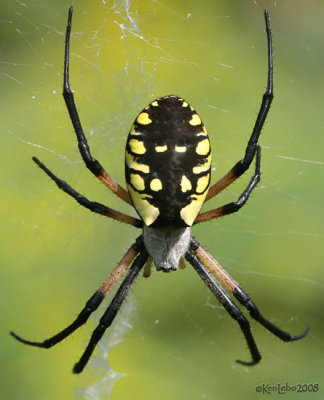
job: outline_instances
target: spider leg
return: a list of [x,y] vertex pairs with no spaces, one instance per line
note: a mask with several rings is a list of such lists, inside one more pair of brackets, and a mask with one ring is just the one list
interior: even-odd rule
[[252,360],[248,362],[239,360],[235,360],[241,364],[251,366],[256,364],[262,359],[251,332],[250,324],[239,307],[234,303],[226,292],[216,280],[215,278],[208,270],[197,256],[191,249],[185,255],[186,260],[189,262],[200,276],[206,285],[217,298],[232,318],[237,321],[244,335],[251,354]]
[[293,336],[279,328],[264,317],[262,315],[250,297],[216,260],[196,241],[192,239],[191,247],[195,252],[198,258],[224,285],[237,299],[242,305],[246,307],[252,318],[257,321],[277,337],[286,342],[296,341],[305,337],[309,330],[308,327],[301,335]]
[[140,236],[127,252],[119,263],[90,299],[86,303],[84,308],[73,322],[67,327],[52,337],[41,342],[35,342],[23,339],[13,332],[9,332],[14,338],[23,343],[29,345],[42,348],[50,348],[63,340],[84,324],[86,323],[90,315],[98,308],[102,301],[114,285],[124,273],[135,258],[138,252],[142,250],[143,246],[142,236]]
[[86,365],[94,350],[97,344],[102,337],[105,331],[112,323],[123,302],[125,299],[133,284],[148,258],[147,250],[143,250],[138,256],[133,263],[126,277],[122,283],[113,299],[108,308],[101,318],[98,326],[93,332],[89,342],[83,354],[80,359],[75,365],[73,369],[73,373],[81,373]]
[[248,200],[249,196],[260,180],[260,173],[261,175],[260,167],[261,153],[261,149],[259,145],[256,145],[256,161],[255,172],[243,193],[240,196],[236,202],[232,202],[225,205],[209,211],[199,214],[196,219],[194,223],[195,224],[208,221],[212,219],[221,217],[229,214],[234,213],[240,210],[240,208],[244,206]]
[[205,201],[209,200],[219,193],[243,174],[249,167],[253,159],[257,149],[257,145],[259,137],[268,113],[273,99],[273,65],[272,44],[272,40],[270,24],[268,10],[265,10],[264,14],[265,18],[268,47],[268,70],[267,87],[262,99],[262,101],[254,127],[246,148],[244,157],[239,162],[235,164],[233,168],[217,182],[210,187]]
[[142,228],[142,221],[113,209],[106,206],[100,203],[91,201],[76,191],[64,181],[60,179],[56,176],[41,162],[35,157],[33,157],[33,161],[56,183],[59,188],[72,197],[81,205],[87,208],[91,211],[119,221],[133,226],[138,228]]
[[81,123],[75,103],[73,91],[71,90],[69,80],[69,63],[70,41],[72,18],[73,8],[72,5],[69,9],[68,20],[66,31],[65,46],[64,69],[63,96],[77,137],[79,150],[84,161],[88,169],[107,187],[120,198],[129,204],[132,205],[128,192],[115,181],[106,171],[96,159],[92,157]]

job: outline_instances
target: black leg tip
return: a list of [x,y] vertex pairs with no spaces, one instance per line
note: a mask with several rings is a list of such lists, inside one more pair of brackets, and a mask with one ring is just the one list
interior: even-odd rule
[[35,342],[24,339],[12,331],[10,331],[10,335],[13,337],[18,341],[24,344],[36,347],[42,348],[46,348],[46,349],[52,346],[52,344],[47,340],[46,340],[43,342]]
[[251,362],[248,362],[240,360],[236,360],[237,363],[245,366],[253,366],[257,364],[261,360],[261,356],[259,359],[250,361]]
[[51,178],[53,174],[51,174],[47,167],[40,161],[37,157],[33,156],[32,159],[38,166],[39,167],[46,173],[47,173]]
[[24,343],[26,343],[26,340],[22,338],[18,335],[12,331],[10,331],[10,335],[18,341]]
[[19,340],[18,338],[20,337],[17,335],[12,331],[10,331],[10,335],[15,338]]
[[305,331],[300,335],[296,336],[293,336],[291,339],[291,341],[294,341],[302,339],[307,335],[310,330],[310,329],[308,326]]
[[24,344],[34,345],[33,344],[33,342],[28,341],[24,339],[18,335],[16,334],[12,331],[10,331],[10,335],[18,341]]
[[73,368],[73,373],[75,374],[79,374],[83,371],[84,367],[84,365],[80,365],[79,361],[78,363],[75,364]]

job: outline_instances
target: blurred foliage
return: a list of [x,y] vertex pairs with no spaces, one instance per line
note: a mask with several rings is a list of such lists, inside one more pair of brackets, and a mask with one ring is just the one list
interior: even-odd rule
[[[263,8],[269,7],[275,51],[275,99],[260,141],[262,146],[262,181],[246,206],[237,214],[194,228],[194,234],[253,297],[265,316],[292,334],[299,334],[309,325],[312,331],[303,341],[285,344],[252,321],[252,328],[263,357],[259,365],[249,369],[235,364],[233,360],[249,358],[241,332],[190,268],[167,275],[154,271],[150,279],[139,278],[130,296],[85,372],[75,377],[71,371],[102,312],[104,305],[80,332],[48,351],[23,346],[8,336],[10,328],[27,338],[39,340],[55,333],[67,325],[119,260],[138,232],[134,229],[89,213],[61,192],[30,160],[34,154],[56,173],[89,198],[129,213],[133,213],[88,173],[80,158],[71,125],[61,96],[64,34],[69,2],[63,0],[18,2],[8,0],[2,5],[0,26],[1,144],[1,331],[1,391],[3,399],[68,399],[73,397],[91,399],[171,399],[260,398],[255,385],[272,384],[323,383],[323,282],[322,278],[323,206],[323,66],[324,4],[318,1],[296,1],[292,2],[231,0],[177,1],[73,1],[74,11],[71,57],[71,79],[83,125],[93,153],[117,180],[124,183],[123,160],[125,138],[136,114],[153,99],[168,94],[176,94],[185,98],[197,109],[209,132],[213,147],[214,181],[228,171],[242,155],[256,116],[266,82],[266,40],[264,30]],[[250,178],[246,176],[208,204],[209,208],[236,199]],[[302,393],[303,398],[319,399],[319,393]],[[287,393],[284,399],[295,399],[296,393]]]

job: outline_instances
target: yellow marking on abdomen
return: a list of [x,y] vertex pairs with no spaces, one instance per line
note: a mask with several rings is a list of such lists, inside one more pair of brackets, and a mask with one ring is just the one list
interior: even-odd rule
[[206,189],[208,187],[209,181],[209,174],[206,175],[201,177],[200,177],[197,182],[196,191],[198,193],[203,193]]
[[155,149],[156,152],[163,152],[167,151],[167,145],[162,145],[164,146],[156,146]]
[[150,186],[151,190],[155,191],[159,191],[162,190],[162,183],[160,179],[156,178],[152,180],[151,179]]
[[188,107],[188,103],[184,101],[183,100],[182,107]]
[[135,125],[133,125],[130,132],[131,135],[140,135],[143,133],[141,132],[137,132],[135,129]]
[[187,150],[186,146],[177,146],[176,144],[175,149],[175,151],[181,153],[185,152]]
[[149,114],[145,112],[142,112],[137,118],[137,122],[142,125],[147,125],[151,123],[152,123],[152,121],[149,117]]
[[210,149],[210,143],[208,138],[199,142],[196,147],[196,153],[200,155],[207,155],[209,153]]
[[125,156],[126,162],[129,168],[131,168],[137,171],[140,171],[144,173],[148,173],[150,172],[150,168],[148,165],[144,164],[137,163],[134,158],[134,156],[126,151]]
[[207,191],[201,195],[197,195],[193,197],[191,203],[184,207],[180,210],[180,215],[183,221],[189,226],[191,226],[194,222],[205,200],[207,193]]
[[145,190],[145,184],[144,180],[141,176],[137,174],[132,174],[131,172],[130,177],[130,182],[135,189],[139,191],[141,191]]
[[192,118],[189,122],[190,125],[195,126],[200,125],[202,122],[199,116],[197,115],[199,114],[194,114],[193,113]]
[[158,106],[158,102],[157,101],[153,101],[151,104],[152,106],[157,107]]
[[211,163],[211,153],[207,158],[206,162],[205,163],[198,166],[193,167],[193,173],[196,174],[200,174],[200,173],[208,171],[210,167]]
[[142,141],[135,139],[130,139],[129,141],[129,145],[132,152],[136,154],[144,154],[146,151],[145,145],[144,145],[143,141]]
[[140,216],[144,222],[147,226],[151,225],[158,217],[160,213],[160,212],[158,208],[150,204],[146,198],[151,196],[145,194],[141,194],[137,192],[129,185],[127,185],[129,190],[130,196],[137,211]]
[[192,189],[192,185],[189,179],[184,175],[183,174],[180,185],[181,187],[181,191],[183,192],[190,191]]
[[207,136],[207,132],[205,126],[203,126],[203,131],[198,133],[197,132],[197,136]]

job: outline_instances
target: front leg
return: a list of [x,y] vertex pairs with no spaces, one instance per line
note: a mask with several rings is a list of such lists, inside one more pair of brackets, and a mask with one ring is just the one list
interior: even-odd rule
[[73,7],[69,7],[68,21],[66,31],[65,46],[64,69],[63,96],[77,137],[79,150],[87,168],[107,187],[120,198],[132,206],[132,202],[127,191],[116,182],[107,172],[96,159],[92,157],[81,123],[75,104],[73,91],[71,90],[69,80],[69,59],[70,39],[72,19]]
[[257,146],[259,137],[271,105],[273,98],[273,64],[272,41],[271,31],[268,10],[265,10],[264,16],[265,16],[266,29],[268,45],[268,70],[267,87],[262,99],[262,101],[256,121],[250,138],[247,145],[243,159],[236,163],[232,169],[217,182],[212,186],[210,187],[205,201],[209,200],[219,193],[241,176],[250,166],[257,150]]

